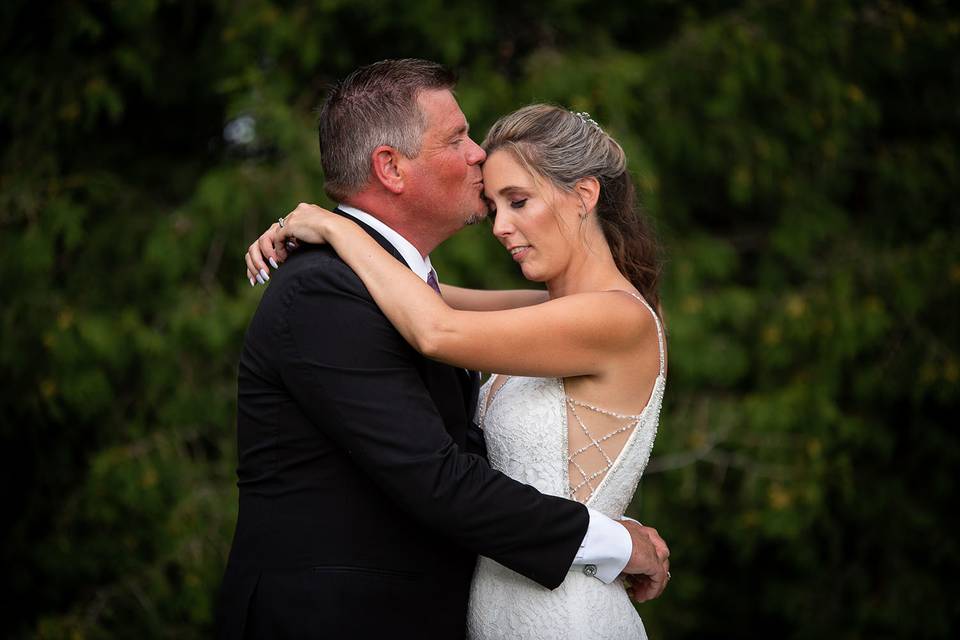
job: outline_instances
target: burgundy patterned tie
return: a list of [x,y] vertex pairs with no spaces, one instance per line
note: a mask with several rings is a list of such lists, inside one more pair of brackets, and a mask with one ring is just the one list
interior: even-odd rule
[[438,295],[442,295],[436,278],[435,276],[435,272],[431,269],[430,273],[428,274],[426,282],[432,288],[433,288]]

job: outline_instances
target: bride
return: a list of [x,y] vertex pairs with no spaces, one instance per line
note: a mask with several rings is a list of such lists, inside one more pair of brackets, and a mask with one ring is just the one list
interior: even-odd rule
[[[666,365],[664,331],[658,309],[656,248],[644,218],[635,210],[634,193],[622,147],[587,115],[547,105],[530,105],[498,120],[483,143],[488,158],[483,166],[484,191],[496,236],[529,280],[546,283],[547,292],[489,292],[437,285],[434,272],[426,283],[388,253],[349,218],[303,204],[265,233],[247,256],[250,278],[263,266],[264,257],[280,262],[286,257],[285,242],[329,243],[357,274],[390,321],[413,347],[430,358],[468,369],[495,372],[481,390],[479,413],[492,467],[545,493],[575,499],[613,518],[621,517],[631,500],[653,447],[665,385]],[[482,556],[472,582],[468,626],[470,638],[644,638],[644,627],[620,580],[607,585],[580,572],[570,572],[561,586],[552,592]]]

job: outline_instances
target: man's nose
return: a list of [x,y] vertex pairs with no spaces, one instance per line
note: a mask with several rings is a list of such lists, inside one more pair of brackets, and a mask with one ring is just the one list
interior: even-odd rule
[[486,160],[486,153],[472,138],[468,138],[470,143],[470,148],[468,149],[467,158],[468,164],[473,165],[481,163]]

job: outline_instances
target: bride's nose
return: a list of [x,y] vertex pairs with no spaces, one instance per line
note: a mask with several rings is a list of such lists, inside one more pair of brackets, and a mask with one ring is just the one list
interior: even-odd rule
[[507,213],[502,213],[498,211],[494,214],[493,221],[493,234],[498,238],[504,238],[515,232],[515,227],[510,219],[510,215]]

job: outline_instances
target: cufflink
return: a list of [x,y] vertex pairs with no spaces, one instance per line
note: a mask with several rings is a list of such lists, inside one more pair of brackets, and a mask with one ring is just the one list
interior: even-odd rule
[[595,576],[597,572],[597,566],[593,564],[588,564],[584,566],[583,571],[584,574],[591,577]]

